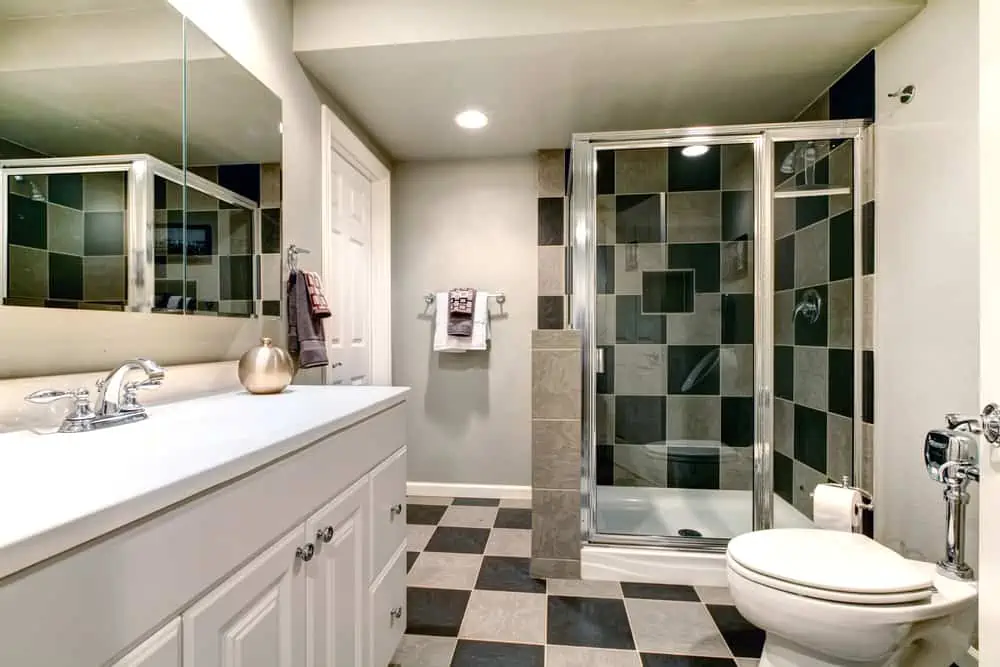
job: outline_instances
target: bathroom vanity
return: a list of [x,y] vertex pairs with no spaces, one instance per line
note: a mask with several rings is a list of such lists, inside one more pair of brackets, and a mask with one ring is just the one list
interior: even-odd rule
[[148,420],[109,429],[80,433],[39,434],[22,432],[0,435],[3,464],[0,481],[0,664],[21,667],[139,666],[146,667],[334,666],[387,665],[406,626],[405,388],[295,386],[274,397],[232,393],[150,408]]

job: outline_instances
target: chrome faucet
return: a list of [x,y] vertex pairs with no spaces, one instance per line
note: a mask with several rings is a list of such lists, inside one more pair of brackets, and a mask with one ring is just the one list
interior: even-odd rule
[[[72,391],[40,390],[28,395],[25,400],[32,403],[45,404],[64,399],[72,399],[74,403],[73,409],[64,419],[59,429],[62,433],[76,433],[139,421],[147,418],[147,412],[137,399],[139,389],[159,387],[165,375],[164,369],[150,359],[138,358],[124,362],[97,383],[98,392],[95,407],[91,410],[89,389],[81,388]],[[126,377],[131,370],[142,370],[147,375],[142,381],[125,382]]]

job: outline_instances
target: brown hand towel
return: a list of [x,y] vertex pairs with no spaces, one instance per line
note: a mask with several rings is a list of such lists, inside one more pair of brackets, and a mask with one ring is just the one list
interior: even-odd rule
[[286,292],[286,297],[288,316],[288,348],[290,353],[297,361],[299,368],[312,368],[325,366],[329,364],[326,348],[324,329],[322,319],[313,316],[310,310],[307,282],[301,271],[294,271],[289,274]]
[[476,290],[469,288],[457,288],[449,291],[448,303],[449,307],[447,333],[452,336],[471,337],[473,330],[473,314],[476,295]]
[[314,318],[326,318],[331,316],[328,303],[323,292],[322,282],[318,274],[310,271],[303,272],[308,292],[310,312]]

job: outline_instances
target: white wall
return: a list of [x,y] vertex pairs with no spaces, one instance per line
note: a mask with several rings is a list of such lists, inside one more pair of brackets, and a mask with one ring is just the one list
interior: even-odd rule
[[[934,560],[943,556],[944,512],[941,486],[930,481],[922,463],[922,444],[926,430],[943,427],[946,412],[979,413],[979,265],[978,0],[930,0],[926,9],[876,50],[877,102],[876,169],[877,247],[875,435],[877,528],[880,539],[897,549],[903,542],[909,551]],[[886,96],[906,84],[916,85],[917,95],[906,107]],[[974,503],[969,523],[970,561],[976,564],[977,520]]]
[[[419,482],[530,485],[531,453],[530,416],[530,331],[535,327],[537,306],[537,165],[534,157],[487,160],[403,163],[394,172],[392,216],[393,358],[394,383],[411,386],[409,436],[409,480]],[[424,293],[465,286],[506,292],[506,319],[493,319],[493,347],[488,353],[442,354],[431,352],[433,307],[424,312]]]

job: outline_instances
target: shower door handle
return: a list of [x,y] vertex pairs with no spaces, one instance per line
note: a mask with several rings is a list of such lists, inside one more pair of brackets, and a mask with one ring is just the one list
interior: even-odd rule
[[598,347],[596,351],[595,373],[599,374],[603,374],[605,371],[605,349]]

